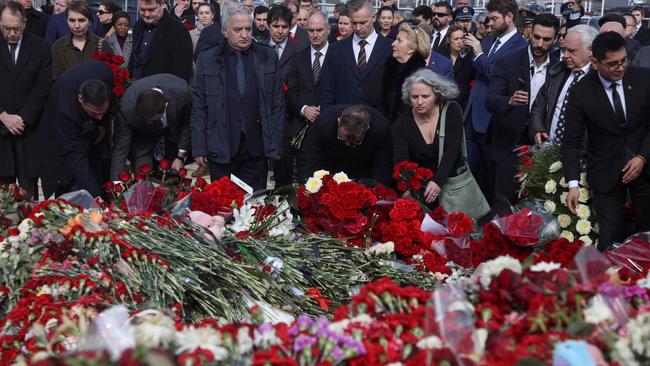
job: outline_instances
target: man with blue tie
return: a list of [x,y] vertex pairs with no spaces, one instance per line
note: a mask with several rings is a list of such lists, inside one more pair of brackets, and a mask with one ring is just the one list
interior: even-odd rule
[[490,182],[489,169],[480,174],[481,168],[486,168],[489,163],[488,156],[489,152],[487,140],[488,130],[493,115],[485,108],[486,97],[488,93],[488,88],[493,66],[498,58],[515,51],[525,48],[528,44],[520,33],[516,30],[514,21],[518,10],[518,6],[516,0],[490,0],[486,6],[488,13],[486,25],[492,29],[493,36],[487,37],[480,41],[473,34],[466,34],[463,41],[465,46],[471,48],[470,52],[461,58],[461,62],[467,62],[472,63],[472,67],[475,73],[476,84],[471,91],[468,104],[465,112],[468,152],[468,162],[473,173],[479,177],[479,183],[485,191],[490,192],[491,188],[484,183]]
[[353,29],[354,35],[331,45],[330,53],[323,65],[323,71],[322,75],[324,86],[323,102],[321,108],[339,104],[360,104],[363,91],[371,78],[378,76],[378,72],[392,54],[391,41],[374,31],[373,22],[375,11],[366,0],[350,0],[347,4]]

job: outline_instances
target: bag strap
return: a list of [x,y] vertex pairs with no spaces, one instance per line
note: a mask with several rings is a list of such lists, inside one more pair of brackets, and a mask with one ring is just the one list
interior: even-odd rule
[[[438,162],[438,166],[440,166],[444,148],[445,135],[446,127],[446,117],[447,111],[452,102],[453,101],[447,101],[444,106],[441,113],[439,131],[439,147]],[[461,144],[462,156],[465,161],[467,161],[467,151],[464,126],[462,128],[462,139]]]

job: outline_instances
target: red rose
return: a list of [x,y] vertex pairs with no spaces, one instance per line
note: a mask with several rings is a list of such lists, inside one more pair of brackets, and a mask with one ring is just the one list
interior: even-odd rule
[[150,174],[151,174],[152,170],[150,165],[148,164],[144,164],[139,167],[138,166],[137,172],[139,175],[143,175],[146,176]]
[[169,170],[171,166],[171,163],[166,159],[161,159],[159,163],[159,167],[162,171],[166,171],[165,172]]
[[125,91],[125,88],[121,85],[115,85],[112,90],[113,94],[118,97],[123,95]]
[[111,60],[114,63],[118,65],[122,65],[124,62],[124,58],[122,56],[116,55],[112,55]]
[[114,190],[114,183],[111,181],[105,183],[104,184],[103,186],[104,190],[109,191],[109,192]]
[[124,183],[128,183],[131,182],[132,178],[131,173],[127,171],[119,174],[118,178]]
[[185,177],[187,174],[187,169],[185,168],[180,168],[178,171],[180,177]]
[[207,183],[204,178],[200,177],[198,178],[197,178],[194,185],[198,188],[204,188],[207,184]]

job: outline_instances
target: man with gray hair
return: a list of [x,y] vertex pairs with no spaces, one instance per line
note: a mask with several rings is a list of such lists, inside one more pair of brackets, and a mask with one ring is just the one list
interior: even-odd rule
[[191,119],[191,130],[192,152],[196,162],[201,166],[209,167],[211,180],[234,174],[256,190],[265,189],[267,180],[267,158],[278,160],[282,153],[283,130],[285,114],[284,95],[278,65],[278,60],[275,50],[252,41],[252,19],[243,5],[223,10],[221,25],[225,42],[201,52],[198,56],[192,91],[193,97]]
[[356,104],[361,103],[361,98],[369,80],[378,77],[378,73],[392,53],[390,40],[380,35],[375,31],[373,26],[375,11],[366,0],[350,0],[347,4],[351,22],[353,27],[354,35],[331,45],[330,54],[323,66],[323,73],[324,91],[322,108],[338,104]]
[[591,60],[592,54],[591,45],[598,33],[596,29],[587,25],[577,25],[568,30],[565,40],[565,47],[563,55],[564,59],[550,69],[545,83],[538,93],[531,110],[529,119],[528,130],[529,137],[537,144],[550,140],[553,144],[561,145],[565,124],[565,110],[571,88],[591,70]]

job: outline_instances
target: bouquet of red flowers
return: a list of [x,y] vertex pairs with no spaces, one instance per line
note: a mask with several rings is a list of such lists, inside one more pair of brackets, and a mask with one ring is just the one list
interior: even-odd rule
[[424,192],[428,183],[433,177],[433,172],[429,169],[420,166],[416,163],[406,161],[402,161],[394,166],[393,179],[397,180],[397,188],[400,193],[408,192],[415,198],[421,202],[424,202]]
[[522,208],[521,210],[510,215],[494,219],[491,223],[500,230],[504,236],[519,246],[532,246],[540,244],[544,244],[552,240],[558,239],[560,235],[560,226],[556,219],[542,209],[536,206],[532,208]]
[[93,59],[103,62],[109,66],[114,75],[113,87],[112,91],[115,96],[119,97],[123,95],[130,83],[130,72],[123,66],[124,62],[124,57],[117,55],[112,55],[107,52],[102,52],[97,50],[92,55]]
[[643,232],[632,235],[621,244],[612,247],[604,253],[606,257],[616,265],[626,269],[631,272],[642,276],[646,276],[650,267],[650,232]]

